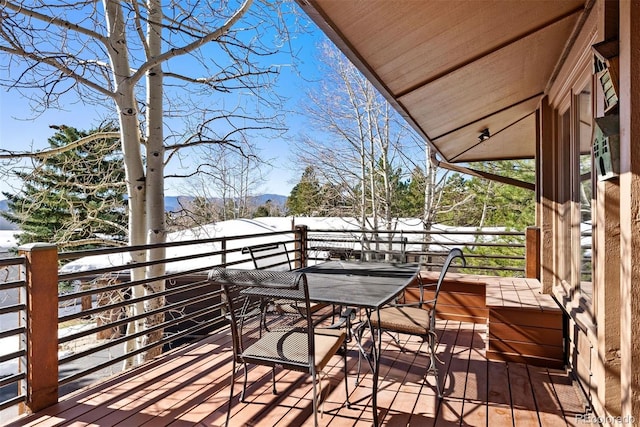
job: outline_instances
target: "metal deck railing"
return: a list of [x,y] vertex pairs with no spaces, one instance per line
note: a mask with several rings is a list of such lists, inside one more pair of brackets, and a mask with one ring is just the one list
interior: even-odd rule
[[[137,363],[139,356],[158,348],[165,351],[202,337],[226,325],[221,310],[220,290],[207,283],[207,273],[215,266],[231,266],[250,269],[254,268],[246,245],[276,241],[283,243],[295,267],[334,258],[367,259],[394,259],[412,262],[421,262],[425,269],[438,269],[450,247],[461,247],[470,263],[464,272],[497,275],[524,276],[525,233],[519,232],[478,232],[392,231],[309,229],[297,226],[296,230],[171,242],[161,245],[98,249],[59,253],[57,270],[58,300],[50,302],[51,309],[58,313],[58,394],[63,395]],[[4,321],[0,328],[0,339],[14,337],[20,344],[0,355],[0,366],[11,372],[0,380],[4,392],[0,410],[29,403],[26,369],[29,365],[25,336],[30,319],[26,318],[27,310],[29,269],[23,256],[0,260],[0,268],[11,267],[20,271],[17,276],[0,284],[0,292],[17,292],[20,296],[18,302],[0,308],[0,314],[14,316],[17,322],[13,327]],[[134,255],[152,249],[163,249],[166,256],[156,261],[134,262]],[[157,277],[141,278],[131,272],[160,264],[165,272]],[[273,259],[260,260],[264,269],[283,264],[277,253],[269,253]],[[143,290],[162,282],[165,288],[150,295]],[[143,326],[152,318],[156,321],[152,327]],[[146,341],[150,333],[156,337],[153,342]],[[126,346],[134,340],[138,341],[136,346]]]

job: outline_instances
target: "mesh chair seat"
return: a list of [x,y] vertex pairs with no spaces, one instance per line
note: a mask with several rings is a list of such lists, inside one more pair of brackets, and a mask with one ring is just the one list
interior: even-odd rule
[[244,402],[248,378],[248,364],[270,366],[272,370],[273,393],[276,393],[275,367],[309,373],[312,379],[314,425],[317,426],[318,390],[320,384],[317,377],[332,357],[342,348],[345,382],[345,394],[349,405],[349,396],[346,378],[348,373],[346,355],[346,332],[314,328],[310,315],[299,319],[294,326],[284,322],[273,322],[277,326],[270,330],[262,327],[265,301],[286,299],[297,306],[304,307],[305,312],[311,312],[307,279],[304,273],[284,271],[242,270],[215,268],[209,274],[210,283],[222,286],[230,324],[234,353],[231,383],[226,423],[229,426],[235,379],[239,363],[244,367],[244,380],[240,400]]
[[[294,370],[298,368],[303,371],[308,371],[309,356],[307,332],[302,330],[276,330],[267,332],[256,342],[244,351],[239,357],[248,363],[276,364],[284,365],[288,368]],[[314,358],[316,371],[322,371],[331,358],[343,344],[346,337],[346,332],[321,330],[316,329],[314,333]]]
[[392,330],[396,332],[409,334],[426,336],[431,330],[430,324],[431,318],[429,311],[423,309],[418,307],[385,307],[379,311],[379,318],[377,312],[371,313],[371,322],[374,327],[386,330]]
[[[436,286],[434,298],[426,308],[423,299],[423,287],[420,281],[420,300],[416,303],[397,305],[389,305],[370,315],[371,324],[375,329],[391,333],[401,333],[419,336],[428,342],[428,349],[430,361],[427,371],[433,373],[438,397],[442,398],[442,392],[440,388],[436,360],[437,335],[435,329],[436,305],[441,286],[449,267],[455,258],[461,258],[462,266],[466,266],[466,261],[462,252],[459,248],[453,248],[449,252],[441,270]],[[363,328],[359,328],[358,333],[358,343],[362,341]],[[358,369],[359,374],[361,358],[359,354]]]
[[[306,308],[290,300],[278,299],[270,302],[274,307],[276,311],[282,314],[292,314],[305,316],[309,315],[306,312]],[[310,314],[313,314],[325,307],[326,307],[326,304],[320,303],[310,303]]]

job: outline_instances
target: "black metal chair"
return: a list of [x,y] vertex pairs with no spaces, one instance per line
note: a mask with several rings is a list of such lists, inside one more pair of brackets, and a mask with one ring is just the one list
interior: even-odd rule
[[245,254],[249,253],[256,270],[266,269],[270,270],[289,271],[293,270],[289,253],[284,242],[271,242],[244,247],[241,252]]
[[[284,242],[271,242],[267,243],[244,247],[242,253],[249,253],[256,270],[292,271],[293,269],[288,251]],[[270,301],[264,305],[264,315],[266,316],[268,310],[274,310],[282,314],[288,314],[306,316],[309,314],[313,314],[326,306],[325,304],[311,303],[308,309],[304,307],[297,301],[291,301],[282,298]]]
[[286,369],[310,373],[312,377],[314,426],[317,426],[318,393],[317,377],[332,357],[342,348],[347,404],[349,406],[348,395],[346,351],[346,333],[342,331],[315,328],[310,316],[300,317],[296,324],[292,324],[289,319],[285,322],[279,322],[275,316],[270,318],[268,330],[263,329],[261,312],[257,309],[265,298],[275,299],[280,298],[300,302],[309,312],[310,306],[307,280],[304,273],[283,271],[243,270],[216,268],[209,273],[209,282],[222,286],[228,309],[227,316],[230,321],[234,353],[230,397],[226,424],[228,425],[234,391],[234,385],[239,363],[244,367],[244,381],[240,400],[244,402],[248,376],[248,364],[272,366],[273,393],[276,394],[275,367],[279,366]]
[[[374,329],[379,329],[384,332],[408,334],[419,336],[428,341],[430,361],[426,374],[433,373],[435,380],[438,397],[443,397],[439,382],[437,364],[436,349],[438,342],[435,328],[436,316],[436,306],[442,283],[448,270],[454,259],[458,258],[462,259],[462,267],[466,266],[466,261],[460,248],[452,248],[448,254],[435,286],[434,296],[432,300],[424,300],[424,285],[419,281],[420,295],[418,302],[403,304],[393,304],[383,308],[378,312],[371,313],[371,323]],[[363,333],[359,334],[359,343]]]

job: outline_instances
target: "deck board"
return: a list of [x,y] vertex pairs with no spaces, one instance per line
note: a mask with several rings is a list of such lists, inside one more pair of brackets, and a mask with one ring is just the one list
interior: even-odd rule
[[[403,350],[384,334],[378,402],[381,426],[442,426],[459,425],[482,426],[505,425],[578,425],[576,415],[584,411],[584,401],[571,379],[565,371],[487,359],[485,353],[486,325],[440,319],[438,325],[439,341],[437,355],[445,364],[440,366],[440,379],[445,395],[442,401],[437,400],[432,374],[423,378],[428,363],[427,346],[418,337],[400,336]],[[227,332],[212,335],[201,341],[173,351],[139,368],[112,377],[78,392],[63,397],[58,404],[15,422],[9,426],[143,426],[150,427],[171,425],[175,427],[224,425],[230,388],[231,356]],[[239,402],[243,373],[237,378],[231,412],[231,426],[284,427],[313,426],[311,382],[307,375],[276,369],[277,395],[271,393],[271,369],[253,366],[249,371],[250,384],[245,403]],[[318,415],[320,425],[343,426],[370,426],[372,422],[371,403],[371,372],[366,364],[361,370],[361,382],[357,388],[354,384],[358,360],[356,346],[352,342],[348,354],[350,409],[345,406],[342,357],[336,356],[329,362],[322,380],[324,414]]]
[[486,333],[483,329],[475,328],[476,332],[473,336],[467,373],[464,399],[462,425],[482,426],[487,425],[487,362],[484,356]]
[[506,426],[513,425],[513,420],[508,375],[508,363],[493,361],[489,361],[487,369],[488,383],[487,426]]
[[525,427],[529,426],[536,427],[540,426],[537,411],[528,410],[527,408],[536,408],[536,403],[534,398],[528,371],[526,365],[516,364],[510,364],[508,368],[510,392],[511,392],[513,413],[515,425]]
[[[463,401],[467,374],[469,353],[472,340],[473,329],[467,328],[459,327],[456,334],[455,339],[451,343],[451,350],[448,354],[450,358],[447,360],[443,360],[448,368],[444,382],[443,393],[449,397],[444,404],[440,405],[434,425],[438,427],[451,425],[462,417]],[[447,342],[446,338],[442,337],[442,341]]]

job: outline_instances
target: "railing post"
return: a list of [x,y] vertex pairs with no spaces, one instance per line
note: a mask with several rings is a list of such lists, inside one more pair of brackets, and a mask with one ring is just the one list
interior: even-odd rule
[[525,277],[530,278],[540,278],[540,227],[531,226],[526,229],[525,259]]
[[307,266],[308,235],[308,227],[305,225],[296,225],[294,231],[296,236],[295,249],[295,268],[301,268]]
[[57,403],[58,399],[58,254],[56,245],[43,243],[32,243],[18,247],[19,254],[26,258],[27,316],[27,335],[26,378],[27,385],[26,396],[26,411],[32,413]]
[[226,268],[227,264],[227,239],[223,238],[221,242],[221,266]]

